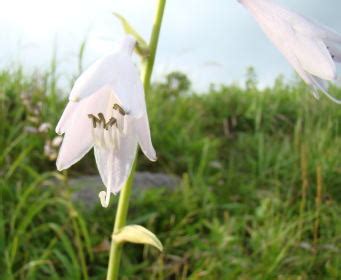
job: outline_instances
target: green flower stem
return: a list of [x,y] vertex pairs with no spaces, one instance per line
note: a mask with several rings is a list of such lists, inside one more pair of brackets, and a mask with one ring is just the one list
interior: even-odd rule
[[[122,188],[118,204],[113,232],[113,235],[117,233],[119,230],[125,226],[127,214],[128,213],[129,201],[132,189],[132,185],[136,166],[136,156],[135,158],[131,173],[127,181],[125,186]],[[121,256],[122,250],[122,244],[115,242],[112,239],[111,243],[110,254],[108,268],[107,276],[107,280],[114,280],[118,279],[118,275]]]
[[151,78],[151,77],[153,70],[156,53],[158,44],[159,37],[162,21],[165,7],[166,3],[166,0],[158,0],[158,4],[156,12],[155,20],[154,22],[150,40],[149,47],[149,55],[147,59],[143,73],[143,81],[145,92],[148,93],[150,88]]
[[[149,48],[150,50],[148,58],[144,64],[143,79],[143,83],[146,94],[149,90],[150,86],[150,82],[154,64],[157,48],[160,31],[166,2],[166,0],[158,0],[158,3],[156,15],[150,40]],[[122,188],[119,199],[113,232],[113,235],[117,233],[125,226],[129,205],[129,199],[131,194],[133,181],[136,168],[137,157],[136,155],[133,165],[132,170],[127,181],[125,186]],[[112,239],[111,244],[109,261],[108,265],[107,280],[114,280],[118,279],[118,275],[122,250],[122,244],[115,242]]]

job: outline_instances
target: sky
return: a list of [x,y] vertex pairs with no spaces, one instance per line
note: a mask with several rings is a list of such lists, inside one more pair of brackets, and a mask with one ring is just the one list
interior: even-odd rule
[[[185,72],[193,82],[196,89],[205,89],[210,83],[227,84],[233,82],[243,82],[247,66],[253,66],[256,70],[260,86],[270,85],[279,74],[283,74],[289,81],[293,76],[293,71],[283,57],[267,39],[246,9],[235,0],[167,0],[153,80],[160,80],[168,73],[175,70]],[[116,41],[123,35],[122,27],[111,12],[117,12],[124,16],[147,41],[149,38],[155,12],[156,0],[4,0],[0,0],[0,68],[21,64],[29,71],[48,68],[55,50],[58,61],[58,72],[61,78],[68,79],[73,74],[77,73],[77,56],[81,43],[86,39],[84,66],[90,65],[95,60],[113,49]],[[341,33],[340,0],[276,0],[280,3],[289,8],[328,26]]]

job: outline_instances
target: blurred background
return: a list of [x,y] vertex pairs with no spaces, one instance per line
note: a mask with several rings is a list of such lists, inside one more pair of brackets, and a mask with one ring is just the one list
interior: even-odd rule
[[[292,70],[282,56],[270,43],[248,12],[235,0],[191,0],[185,1],[173,0],[168,2],[163,26],[154,78],[158,80],[171,71],[178,70],[186,73],[192,81],[195,89],[205,89],[210,83],[223,84],[242,81],[245,77],[245,68],[251,65],[256,68],[260,86],[271,85],[280,72],[288,78],[292,78]],[[79,46],[85,41],[87,42],[83,65],[88,65],[100,56],[112,50],[114,42],[122,35],[122,29],[116,18],[111,15],[114,11],[124,15],[144,38],[149,38],[154,14],[155,0],[137,0],[122,1],[108,0],[95,1],[89,0],[64,0],[56,1],[34,0],[29,1],[19,0],[5,1],[0,12],[0,65],[24,64],[26,69],[46,68],[50,63],[53,54],[58,58],[58,68],[61,80],[66,79],[77,70],[77,65]],[[329,26],[341,32],[341,23],[338,12],[341,8],[341,2],[336,0],[304,0],[300,1],[288,0],[278,0],[279,3]]]
[[[155,164],[140,156],[128,222],[144,225],[158,235],[166,249],[161,255],[154,248],[126,244],[121,269],[121,279],[341,279],[341,196],[339,190],[341,183],[341,113],[339,107],[325,98],[315,100],[303,82],[298,79],[282,56],[267,39],[253,19],[237,1],[172,0],[167,2],[151,90],[147,95],[148,109],[154,145],[159,156]],[[112,12],[123,14],[147,41],[150,35],[156,0],[99,1],[81,0],[39,1],[12,0],[2,3],[0,13],[0,279],[105,279],[109,246],[117,199],[113,197],[110,208],[103,210],[98,200],[98,193],[103,187],[91,153],[67,172],[59,173],[55,171],[55,161],[62,138],[55,135],[54,128],[66,104],[66,98],[74,81],[84,69],[102,55],[112,50],[116,40],[124,34]],[[340,2],[336,0],[277,0],[282,4],[341,32]],[[341,89],[333,84],[329,91],[336,96],[341,96]]]

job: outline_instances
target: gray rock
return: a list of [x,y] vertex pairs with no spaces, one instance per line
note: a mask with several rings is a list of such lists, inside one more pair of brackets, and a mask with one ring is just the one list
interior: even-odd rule
[[[87,207],[91,207],[99,203],[98,195],[100,191],[105,190],[105,188],[101,180],[100,176],[94,175],[92,176],[84,176],[76,178],[71,178],[69,181],[69,185],[73,191],[73,200],[77,202],[84,203]],[[173,190],[180,185],[181,179],[178,177],[173,175],[169,175],[162,173],[136,172],[134,180],[133,193],[134,194],[147,189],[154,188],[159,188],[161,187],[169,190]]]

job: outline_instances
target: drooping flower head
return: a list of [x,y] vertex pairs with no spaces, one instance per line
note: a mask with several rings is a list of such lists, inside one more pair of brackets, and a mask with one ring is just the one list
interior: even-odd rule
[[276,47],[280,50],[302,79],[310,86],[315,97],[319,99],[319,89],[323,92],[336,103],[341,104],[341,100],[339,100],[329,94],[323,81],[333,81],[337,80],[336,69],[335,63],[341,62],[341,35],[330,29],[320,24],[314,22],[294,12],[288,10],[270,0],[237,0],[247,8]]
[[124,185],[131,171],[138,143],[146,156],[152,161],[156,161],[156,154],[152,145],[143,86],[140,79],[138,70],[132,60],[132,54],[136,41],[130,36],[126,36],[121,42],[116,51],[98,60],[85,71],[76,81],[69,97],[69,101],[56,128],[56,133],[65,135],[60,149],[56,164],[59,171],[66,169],[78,161],[93,148],[98,169],[103,182],[107,189],[106,193],[102,191],[99,195],[103,207],[108,207],[111,192],[117,194]]

